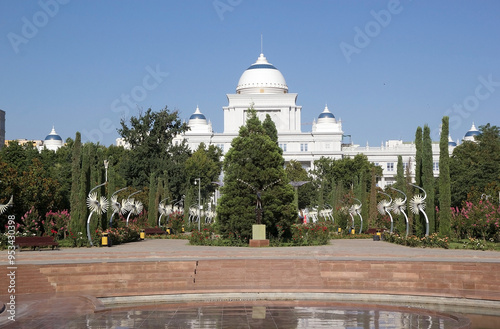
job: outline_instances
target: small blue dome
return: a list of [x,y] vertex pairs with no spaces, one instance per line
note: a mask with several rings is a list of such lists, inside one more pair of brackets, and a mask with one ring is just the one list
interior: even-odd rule
[[192,114],[190,117],[190,120],[197,119],[199,119],[206,120],[206,119],[205,115],[204,115],[200,113],[194,113],[196,114]]
[[277,68],[270,64],[253,64],[246,70],[255,69],[273,69],[277,70]]
[[335,117],[332,113],[326,112],[324,112],[320,114],[318,118],[335,118]]
[[453,147],[457,146],[457,143],[453,141],[449,141],[448,144],[449,146],[453,146]]
[[472,130],[468,131],[465,135],[465,137],[477,136],[481,134],[480,133],[479,131],[473,131]]
[[45,139],[45,141],[53,140],[62,141],[62,139],[59,135],[55,135],[49,134],[51,135],[47,135]]

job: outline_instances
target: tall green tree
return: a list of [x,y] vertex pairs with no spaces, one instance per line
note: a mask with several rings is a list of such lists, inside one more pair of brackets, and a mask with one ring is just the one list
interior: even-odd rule
[[72,174],[71,193],[70,197],[71,203],[71,223],[70,225],[71,229],[76,230],[80,228],[80,224],[82,221],[83,214],[81,212],[81,203],[86,202],[80,198],[80,187],[81,165],[81,155],[82,149],[81,140],[81,136],[80,132],[76,132],[75,140],[73,145],[71,170]]
[[377,204],[377,192],[376,179],[377,175],[376,168],[372,167],[370,174],[370,187],[369,206],[368,227],[379,226],[378,223],[379,224],[377,220],[378,215]]
[[290,160],[286,165],[285,169],[289,182],[303,182],[308,181],[310,182],[296,188],[297,194],[297,198],[296,202],[298,209],[304,209],[312,205],[311,203],[314,198],[316,191],[312,183],[312,179],[307,172],[298,161],[294,160]]
[[266,117],[264,121],[263,122],[263,126],[267,134],[274,142],[278,143],[278,132],[276,127],[275,124],[271,118],[269,114],[266,114]]
[[[160,172],[169,175],[182,173],[184,162],[189,157],[189,151],[186,144],[174,145],[173,140],[176,136],[182,134],[189,129],[186,123],[183,123],[180,119],[177,111],[171,112],[166,106],[163,110],[156,112],[150,109],[136,117],[131,117],[128,124],[123,118],[121,121],[121,127],[118,132],[130,146],[131,150],[130,155],[125,166],[125,173],[128,185],[140,188],[149,185],[149,177],[151,173]],[[173,184],[168,183],[171,189],[176,189],[176,185],[179,181],[175,175]],[[184,176],[180,180],[184,182]]]
[[440,220],[439,225],[439,232],[441,236],[450,236],[451,230],[451,185],[450,170],[449,147],[448,143],[449,129],[449,117],[445,115],[442,119],[442,123],[440,141],[439,175],[439,209],[440,207],[439,216]]
[[478,201],[483,197],[489,196],[489,200],[497,203],[500,190],[500,130],[498,126],[493,126],[489,124],[479,127],[480,135],[476,136],[476,141],[466,141],[455,148],[450,159],[450,167],[452,206],[461,206],[462,203],[468,200],[474,202]]
[[[224,185],[222,189],[222,193],[217,210],[217,220],[220,232],[224,235],[237,231],[243,237],[250,238],[252,233],[252,224],[256,224],[256,207],[258,199],[257,192],[260,192],[262,208],[263,209],[262,224],[265,224],[269,233],[276,236],[277,232],[276,225],[281,225],[287,232],[297,218],[293,202],[294,198],[293,188],[288,183],[284,167],[284,161],[278,145],[267,134],[254,110],[249,110],[249,115],[245,126],[240,127],[239,136],[233,139],[231,149],[227,152],[224,162]],[[255,189],[250,188],[247,184],[252,185]],[[243,180],[246,184],[239,181]]]
[[[204,143],[201,143],[196,151],[186,160],[185,167],[185,174],[187,182],[191,188],[196,178],[200,178],[201,183],[200,188],[201,199],[206,201],[201,203],[206,205],[206,202],[215,191],[218,186],[212,182],[217,182],[221,173],[222,167],[222,163],[221,159],[222,155],[222,151],[217,147],[213,145],[206,146]],[[192,195],[190,199],[197,200],[198,196],[198,187],[189,189]]]
[[415,183],[416,185],[421,187],[422,185],[422,167],[423,139],[423,135],[422,128],[419,126],[416,131],[415,136],[415,145],[416,149],[415,162]]
[[406,185],[405,180],[405,176],[404,169],[403,160],[401,155],[398,155],[397,170],[396,178],[396,182],[394,187],[400,190],[403,190],[405,185]]
[[158,205],[156,197],[157,192],[157,188],[158,182],[155,174],[154,173],[150,175],[150,179],[148,201],[148,224],[152,226],[153,228],[156,224],[156,220],[158,217]]
[[430,135],[430,129],[428,125],[425,125],[423,132],[422,157],[422,185],[423,189],[427,192],[426,207],[425,211],[428,217],[429,223],[429,234],[435,233],[435,198],[434,185],[433,162],[432,145],[432,141]]

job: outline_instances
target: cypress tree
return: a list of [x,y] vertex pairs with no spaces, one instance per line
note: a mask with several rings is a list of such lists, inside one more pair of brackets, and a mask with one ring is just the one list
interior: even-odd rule
[[402,157],[400,154],[398,157],[397,167],[397,171],[395,187],[398,189],[403,190],[403,188],[405,184],[405,179],[403,162]]
[[376,176],[375,167],[373,167],[371,171],[370,197],[369,212],[368,224],[367,228],[373,227],[378,224],[377,221],[378,212],[377,209],[377,197]]
[[419,126],[416,131],[415,138],[416,155],[415,156],[415,184],[421,187],[422,185],[422,145],[423,141],[422,132],[422,128]]
[[[415,138],[416,155],[415,156],[415,185],[422,187],[422,158],[423,136],[422,128],[419,126],[416,131]],[[419,214],[415,214],[413,223],[414,225],[414,230],[415,234],[419,236],[424,234],[425,230],[425,223],[423,223],[424,219]]]
[[428,217],[429,223],[429,234],[435,233],[435,209],[434,198],[435,194],[434,189],[433,161],[432,147],[432,143],[430,135],[430,129],[428,125],[425,125],[423,132],[422,159],[422,185],[423,189],[427,192],[426,207],[425,211]]
[[448,147],[449,125],[449,117],[445,115],[442,119],[442,125],[440,141],[440,149],[439,168],[440,172],[439,177],[439,197],[440,215],[439,232],[441,236],[449,236],[451,229],[450,225],[451,221],[451,184],[449,163],[450,163]]
[[82,165],[80,175],[80,186],[79,193],[78,197],[80,201],[79,207],[80,217],[77,223],[77,232],[82,232],[84,235],[86,231],[86,224],[88,213],[88,211],[86,203],[87,195],[90,190],[90,157],[91,147],[90,143],[83,144],[82,155]]
[[[256,206],[258,198],[257,192],[260,192],[262,204],[262,224],[266,225],[268,234],[277,236],[276,224],[280,224],[286,232],[290,232],[290,228],[297,218],[294,203],[294,192],[292,187],[288,182],[284,166],[284,161],[279,146],[266,132],[257,116],[255,111],[250,109],[246,125],[240,128],[239,136],[233,139],[231,148],[227,153],[224,160],[224,185],[221,189],[222,193],[217,210],[217,223],[220,231],[224,236],[238,232],[242,237],[250,238],[252,234],[252,224],[256,224]],[[248,184],[242,183],[241,180]]]
[[73,145],[72,156],[72,168],[70,200],[71,220],[70,229],[76,232],[79,228],[78,223],[82,222],[81,221],[80,203],[85,201],[79,199],[80,182],[81,160],[81,136],[80,132],[76,132],[75,141]]
[[271,118],[269,114],[266,114],[266,117],[262,125],[263,125],[264,129],[265,129],[266,133],[274,142],[278,143],[278,133],[275,124]]
[[158,211],[158,207],[156,203],[157,185],[156,174],[152,172],[150,176],[149,189],[148,211],[148,222],[150,226],[154,227],[156,222]]

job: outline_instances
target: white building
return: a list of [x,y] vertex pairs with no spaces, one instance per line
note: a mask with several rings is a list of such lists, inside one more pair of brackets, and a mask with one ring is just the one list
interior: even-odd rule
[[[256,62],[243,72],[237,85],[235,94],[227,94],[228,105],[223,107],[224,119],[224,130],[221,134],[213,132],[211,123],[205,117],[198,107],[189,119],[188,123],[190,130],[183,134],[176,137],[175,141],[186,140],[191,150],[196,150],[199,144],[203,142],[207,145],[213,144],[221,148],[224,154],[230,148],[232,139],[238,135],[239,129],[246,121],[248,109],[252,107],[262,122],[268,113],[275,123],[278,133],[278,142],[283,151],[285,161],[295,160],[301,163],[304,168],[311,170],[314,166],[314,161],[324,157],[339,159],[362,153],[366,155],[370,161],[382,167],[383,175],[377,184],[382,188],[395,182],[396,176],[398,156],[402,156],[405,167],[410,165],[410,172],[414,175],[415,156],[416,150],[414,142],[404,142],[400,140],[390,140],[379,147],[362,147],[348,143],[343,143],[344,135],[342,124],[326,106],[312,125],[312,132],[301,132],[301,106],[296,104],[298,93],[289,93],[286,82],[281,72],[266,59],[262,53]],[[434,174],[437,176],[439,172],[439,143],[433,143]],[[450,139],[449,146],[450,153],[457,144]],[[473,125],[472,131],[471,136],[478,133]]]

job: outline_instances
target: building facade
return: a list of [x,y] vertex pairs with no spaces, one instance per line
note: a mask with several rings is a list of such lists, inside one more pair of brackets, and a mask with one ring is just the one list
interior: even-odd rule
[[[256,62],[243,72],[239,80],[234,94],[227,94],[228,105],[223,107],[224,121],[224,130],[221,134],[213,132],[211,124],[198,107],[190,117],[188,123],[190,130],[175,138],[175,142],[186,141],[191,150],[196,150],[200,143],[219,146],[225,155],[231,146],[231,141],[238,135],[239,129],[246,121],[248,108],[253,108],[262,122],[268,113],[276,125],[279,145],[282,149],[285,162],[292,160],[300,162],[304,168],[309,170],[314,168],[314,161],[324,157],[335,159],[354,156],[361,153],[367,156],[369,161],[383,167],[383,176],[379,178],[378,185],[383,188],[395,182],[397,168],[398,156],[402,156],[404,167],[409,166],[411,175],[415,174],[415,160],[416,148],[414,142],[404,142],[400,140],[390,140],[378,147],[354,145],[350,142],[345,142],[346,136],[343,130],[341,121],[337,119],[327,106],[319,113],[317,119],[313,122],[311,131],[305,133],[301,129],[301,106],[297,104],[298,93],[289,93],[287,85],[283,75],[275,66],[268,62],[264,55],[260,54]],[[435,177],[439,174],[439,143],[433,143],[432,147]],[[450,153],[457,144],[450,139],[449,146]],[[478,132],[473,125],[475,131],[466,133],[472,136]]]

